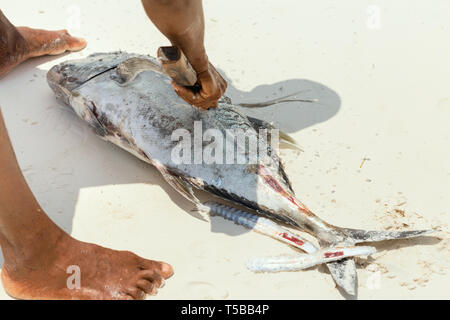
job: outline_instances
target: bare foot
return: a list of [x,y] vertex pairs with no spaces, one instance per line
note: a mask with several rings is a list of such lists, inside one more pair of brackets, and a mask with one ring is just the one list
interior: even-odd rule
[[28,51],[27,55],[30,57],[34,57],[46,55],[58,55],[68,51],[78,51],[84,49],[86,46],[86,42],[84,39],[73,37],[69,34],[67,30],[53,31],[49,31],[36,29],[32,29],[27,27],[18,27],[17,29],[28,44]]
[[55,31],[49,31],[36,29],[32,29],[27,27],[16,27],[10,23],[0,10],[0,76],[2,76],[19,64],[30,58],[46,55],[56,55],[61,54],[67,51],[77,51],[81,50],[87,45],[84,39],[73,37],[65,30]]
[[[173,273],[172,267],[166,263],[143,259],[133,253],[125,251],[117,251],[78,241],[62,232],[50,243],[44,240],[35,243],[40,247],[32,249],[38,254],[30,254],[5,252],[5,261],[2,272],[1,277],[6,292],[13,297],[20,299],[57,299],[61,300],[74,299],[94,299],[102,300],[109,299],[128,300],[143,299],[147,294],[154,295],[164,283],[164,279],[169,278]],[[79,283],[77,288],[77,272]],[[14,255],[14,259],[7,258]]]

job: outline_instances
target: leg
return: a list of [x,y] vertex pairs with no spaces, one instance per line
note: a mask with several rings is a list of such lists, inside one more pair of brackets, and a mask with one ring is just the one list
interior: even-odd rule
[[0,76],[4,75],[17,65],[30,58],[39,56],[60,54],[66,51],[75,51],[83,49],[86,45],[86,41],[82,39],[70,36],[66,30],[56,31],[48,31],[28,28],[28,27],[16,27],[12,25],[0,10]]
[[[169,264],[143,259],[130,252],[116,251],[74,240],[50,220],[39,205],[29,188],[19,168],[0,111],[0,244],[5,260],[1,276],[5,290],[14,297],[24,299],[142,299],[146,293],[154,294],[164,279],[170,277],[173,272]],[[81,289],[67,289],[67,280],[70,275],[66,271],[69,266],[78,266],[80,271]]]

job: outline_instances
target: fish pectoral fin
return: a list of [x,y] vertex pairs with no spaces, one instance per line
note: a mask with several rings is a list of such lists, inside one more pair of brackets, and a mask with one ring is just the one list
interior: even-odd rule
[[291,149],[296,150],[302,152],[304,151],[298,144],[296,140],[292,137],[286,133],[280,130],[279,129],[280,147],[280,148]]
[[169,171],[167,168],[161,165],[156,165],[156,167],[160,172],[164,178],[170,185],[173,188],[183,196],[190,201],[199,206],[200,201],[194,194],[192,186],[188,184],[185,180]]
[[201,203],[199,199],[194,194],[192,186],[181,177],[171,172],[164,166],[160,164],[156,163],[155,166],[172,188],[173,188],[184,197],[188,200],[195,204],[195,208],[191,212],[198,214],[202,220],[209,221],[209,214],[204,210],[205,208]]

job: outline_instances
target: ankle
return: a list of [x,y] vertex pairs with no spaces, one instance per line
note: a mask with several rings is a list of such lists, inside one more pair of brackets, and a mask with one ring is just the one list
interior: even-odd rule
[[56,253],[60,251],[60,248],[64,247],[67,242],[66,240],[71,239],[69,235],[55,225],[55,227],[50,227],[44,228],[32,234],[24,236],[20,241],[9,242],[7,241],[1,241],[2,249],[4,257],[4,268],[10,273],[16,273],[21,270],[38,268],[53,263],[57,255]]
[[27,59],[28,58],[29,48],[27,41],[25,39],[15,27],[9,23],[4,16],[2,16],[0,11],[0,70],[7,70],[13,66]]

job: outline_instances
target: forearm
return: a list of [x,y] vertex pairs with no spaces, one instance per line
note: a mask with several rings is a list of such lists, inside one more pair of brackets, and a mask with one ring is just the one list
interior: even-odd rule
[[184,53],[198,74],[208,69],[208,60],[204,45],[204,18],[202,0],[142,0],[144,8],[148,16],[159,30],[169,39],[174,46],[178,46]]

